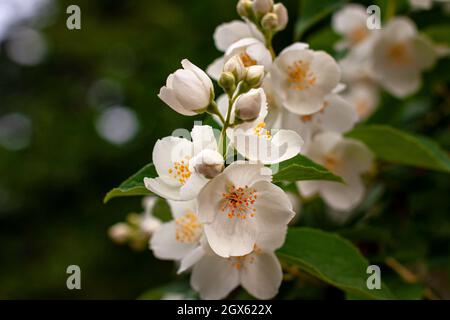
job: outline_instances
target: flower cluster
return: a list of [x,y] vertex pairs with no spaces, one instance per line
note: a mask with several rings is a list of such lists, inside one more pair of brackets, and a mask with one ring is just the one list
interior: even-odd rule
[[[363,143],[343,136],[362,118],[366,117],[377,103],[367,98],[372,95],[375,101],[379,85],[396,96],[404,96],[416,90],[420,84],[420,73],[434,63],[436,56],[430,43],[418,33],[413,23],[405,18],[393,18],[383,29],[371,31],[366,27],[367,15],[363,8],[353,5],[346,7],[333,16],[333,28],[344,37],[337,48],[347,50],[347,56],[339,62],[326,52],[315,50],[305,43],[297,42],[276,54],[272,46],[272,37],[289,23],[287,11],[283,5],[272,0],[239,0],[236,10],[243,20],[229,22],[218,26],[214,34],[215,45],[223,54],[204,71],[186,59],[181,61],[182,68],[169,75],[158,96],[172,109],[182,115],[191,116],[206,113],[214,118],[221,130],[205,125],[195,125],[188,135],[164,137],[156,142],[152,157],[157,176],[144,178],[145,188],[168,201],[173,220],[162,223],[151,215],[150,247],[157,258],[178,261],[179,273],[192,270],[191,285],[203,299],[222,299],[240,285],[256,298],[269,299],[276,295],[282,280],[282,268],[274,252],[283,245],[288,225],[295,215],[289,194],[272,182],[272,170],[268,167],[302,154],[344,179],[344,183],[328,181],[297,181],[298,192],[306,199],[318,194],[333,211],[349,212],[360,204],[365,194],[363,175],[371,170],[374,156]],[[112,229],[112,234],[119,239],[124,225]],[[224,92],[216,97],[216,89],[212,78]]]
[[337,50],[346,50],[346,56],[339,62],[343,71],[343,80],[348,86],[347,98],[355,105],[359,118],[364,119],[371,115],[378,105],[380,87],[398,98],[403,98],[416,92],[421,87],[421,73],[434,65],[438,55],[437,50],[427,38],[420,34],[413,21],[406,17],[397,16],[390,19],[387,24],[380,29],[371,30],[367,28],[368,13],[363,6],[356,4],[350,4],[335,13],[332,20],[332,25],[335,32],[341,35],[343,39],[335,45]]

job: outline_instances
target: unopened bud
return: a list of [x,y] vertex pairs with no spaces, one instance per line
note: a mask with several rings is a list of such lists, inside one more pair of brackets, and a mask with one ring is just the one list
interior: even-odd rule
[[249,15],[250,10],[252,10],[252,8],[253,4],[251,0],[240,0],[237,5],[237,12],[239,16],[244,17],[248,17]]
[[127,224],[123,223],[117,223],[115,224],[109,228],[108,233],[111,239],[115,242],[121,244],[126,242],[130,234],[130,228]]
[[281,3],[276,3],[273,8],[273,12],[277,15],[278,21],[278,25],[276,29],[276,31],[280,31],[286,28],[286,27],[288,23],[288,12],[285,6]]
[[276,14],[271,12],[266,14],[265,14],[261,21],[261,23],[262,27],[266,30],[273,31],[277,29],[278,27],[278,18]]
[[235,79],[234,75],[230,72],[222,72],[219,79],[219,84],[226,92],[230,91],[234,91],[235,85]]
[[260,86],[263,80],[265,72],[264,71],[264,66],[260,65],[255,65],[247,68],[247,72],[246,76],[245,81],[250,87],[255,88]]
[[244,79],[245,76],[247,71],[241,59],[238,55],[234,55],[236,56],[231,57],[225,64],[222,71],[232,73],[235,79],[235,82],[239,82]]
[[204,149],[196,156],[192,159],[189,164],[190,168],[209,179],[213,178],[222,172],[224,168],[224,160],[221,154],[214,150],[210,149]]
[[254,0],[253,5],[253,9],[256,14],[264,15],[272,11],[274,3],[273,4],[273,0]]
[[249,92],[240,96],[236,102],[235,111],[238,118],[244,121],[252,121],[256,119],[259,115],[261,110],[262,99],[260,90],[252,90]]

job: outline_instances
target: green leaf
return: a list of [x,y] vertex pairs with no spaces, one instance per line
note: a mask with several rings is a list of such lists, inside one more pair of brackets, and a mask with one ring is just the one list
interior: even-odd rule
[[362,125],[357,127],[346,135],[350,138],[359,140],[366,144],[375,154],[380,159],[394,163],[425,168],[446,172],[450,172],[450,159],[447,153],[440,148],[435,142],[425,137],[413,135],[389,126],[381,125]]
[[297,155],[296,157],[280,163],[277,171],[274,170],[273,180],[274,182],[287,181],[293,182],[297,181],[308,180],[325,180],[332,181],[343,182],[342,178],[335,175],[322,166],[314,162],[306,157],[302,155]]
[[442,24],[432,25],[422,30],[422,32],[428,36],[434,43],[439,44],[446,45],[450,45],[450,34],[449,25],[444,23]]
[[380,290],[368,290],[366,283],[368,276],[367,272],[368,262],[360,253],[356,247],[348,241],[335,234],[308,228],[291,228],[288,232],[285,244],[282,248],[277,251],[277,254],[282,261],[295,265],[304,271],[318,278],[323,281],[340,289],[345,292],[372,299],[393,299],[394,297],[388,287],[383,283]]
[[295,31],[294,40],[299,41],[305,32],[314,25],[324,19],[329,15],[335,11],[349,0],[323,0],[319,1],[315,0],[300,0],[300,7],[299,18],[295,27]]
[[151,194],[151,193],[145,186],[143,181],[145,177],[153,178],[157,176],[156,170],[153,164],[151,163],[145,166],[118,186],[107,193],[104,199],[104,203],[106,203],[113,198],[117,197],[134,196],[143,196]]

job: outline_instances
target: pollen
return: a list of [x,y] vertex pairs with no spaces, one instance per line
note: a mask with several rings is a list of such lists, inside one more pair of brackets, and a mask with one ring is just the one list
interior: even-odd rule
[[245,67],[248,67],[253,66],[257,64],[257,61],[251,58],[246,52],[243,52],[239,54],[239,56],[241,59]]
[[317,80],[315,75],[310,69],[310,63],[300,60],[298,60],[292,65],[288,67],[288,80],[290,83],[290,88],[301,91],[309,88],[315,85]]
[[186,157],[186,158],[179,161],[174,162],[173,167],[173,168],[168,169],[168,174],[176,180],[182,185],[186,183],[186,182],[189,178],[191,174],[189,170],[189,158]]
[[226,214],[229,219],[238,218],[236,219],[245,220],[250,217],[250,218],[254,218],[256,214],[256,209],[254,206],[257,200],[257,193],[256,189],[247,187],[249,186],[235,188],[237,187],[233,185],[229,186],[227,191],[222,194],[223,199],[223,203],[221,209],[220,209],[222,213]]
[[356,44],[361,42],[361,41],[365,39],[368,33],[368,29],[366,27],[362,26],[359,27],[354,30],[354,31],[350,33],[349,37],[352,44]]
[[198,218],[196,214],[192,212],[188,212],[183,216],[179,218],[175,219],[176,227],[176,231],[175,235],[177,241],[184,243],[193,243],[199,240],[201,233],[201,225],[198,220]]
[[254,134],[259,137],[263,137],[269,140],[272,137],[271,134],[270,130],[268,130],[264,127],[266,127],[266,123],[264,122],[260,122],[254,129]]
[[241,270],[244,266],[246,264],[253,264],[255,261],[257,256],[259,256],[262,252],[261,248],[260,248],[255,244],[252,252],[248,254],[243,256],[229,257],[228,260],[232,267],[236,269],[237,270]]
[[313,117],[313,115],[304,115],[299,117],[302,122],[305,123],[312,121]]

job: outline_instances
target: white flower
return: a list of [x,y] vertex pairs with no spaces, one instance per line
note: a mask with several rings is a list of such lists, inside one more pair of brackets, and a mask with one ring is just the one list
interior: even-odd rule
[[215,253],[223,257],[247,255],[252,251],[257,240],[263,233],[280,229],[287,225],[295,214],[292,209],[292,205],[283,190],[271,183],[271,170],[259,164],[250,164],[238,161],[230,165],[219,175],[210,181],[200,192],[198,198],[200,221],[205,223],[204,229],[207,241]]
[[253,89],[250,92],[239,96],[235,103],[235,113],[238,119],[245,121],[252,121],[256,119],[261,113],[261,109],[267,107],[263,104],[264,94],[262,89]]
[[418,10],[428,10],[432,8],[433,4],[433,0],[409,0],[409,3],[412,8]]
[[248,67],[256,65],[260,65],[264,66],[265,70],[269,69],[272,63],[272,57],[270,51],[266,47],[263,42],[257,39],[253,38],[244,38],[230,45],[226,51],[224,57],[216,60],[207,68],[207,72],[213,79],[218,80],[223,69],[224,64],[231,58],[236,55],[240,57],[245,67]]
[[367,27],[367,23],[368,15],[366,11],[366,8],[358,4],[350,4],[345,6],[334,14],[332,20],[332,26],[334,31],[344,37],[344,40],[337,44],[337,49],[344,49],[356,46],[366,40],[370,35],[370,31]]
[[109,237],[115,242],[119,244],[121,244],[125,243],[128,239],[132,230],[130,226],[125,223],[121,222],[113,225],[109,228],[108,233]]
[[340,74],[339,67],[333,58],[325,52],[309,50],[307,45],[302,43],[295,43],[281,52],[274,62],[270,72],[274,88],[278,93],[283,102],[284,107],[295,114],[306,115],[314,113],[318,111],[322,108],[325,96],[329,94],[339,84]]
[[222,155],[216,151],[211,149],[205,149],[195,156],[190,162],[190,171],[194,171],[204,176],[209,179],[213,178],[223,171],[224,167],[224,160]]
[[343,94],[344,98],[348,100],[352,105],[356,111],[358,116],[359,120],[365,120],[374,112],[378,105],[379,99],[379,91],[375,84],[371,82],[364,81],[360,81],[350,85],[348,91]]
[[259,299],[272,299],[277,293],[282,281],[282,269],[278,259],[274,253],[284,242],[286,231],[286,226],[284,228],[261,234],[251,252],[242,256],[235,256],[226,258],[218,256],[209,248],[205,246],[205,252],[203,257],[193,266],[191,278],[191,285],[200,295],[201,299],[223,299],[234,289],[241,284],[250,294]]
[[162,100],[174,110],[183,115],[192,116],[205,111],[214,97],[214,90],[212,82],[206,73],[186,59],[181,62],[183,69],[179,69],[174,73],[169,75],[167,79],[166,86],[161,87],[158,97]]
[[421,72],[432,67],[436,59],[436,53],[431,43],[425,38],[419,34],[416,27],[412,21],[404,17],[400,17],[392,20],[382,29],[377,32],[372,51],[372,67],[379,83],[383,87],[392,94],[398,97],[404,97],[415,92],[421,86]]
[[333,173],[342,177],[345,183],[322,181],[306,181],[298,182],[297,184],[302,195],[308,198],[318,192],[322,196],[325,202],[333,209],[343,211],[348,211],[354,208],[360,203],[363,198],[365,191],[364,185],[361,179],[360,175],[370,170],[373,162],[373,156],[371,152],[365,145],[358,141],[344,138],[339,133],[325,132],[316,135],[313,140],[308,149],[306,155],[316,162],[324,166]]
[[147,236],[151,236],[161,225],[161,220],[155,217],[152,212],[157,200],[157,198],[153,196],[148,196],[143,198],[143,203],[144,211],[140,217],[139,224],[140,230],[144,232]]
[[278,19],[278,24],[276,30],[277,31],[279,31],[284,30],[288,23],[288,12],[285,6],[281,3],[274,4],[273,11],[276,15]]
[[[197,195],[200,189],[205,185],[208,180],[204,175],[192,169],[198,165],[198,158],[194,158],[204,149],[208,149],[217,152],[217,145],[212,128],[209,126],[194,126],[191,133],[192,141],[182,138],[170,136],[157,141],[153,150],[153,163],[158,174],[158,178],[145,178],[144,182],[147,189],[164,198],[177,201],[194,199]],[[196,159],[194,163],[190,163],[192,158]]]
[[223,72],[228,72],[232,74],[233,74],[235,81],[238,82],[244,79],[246,75],[247,71],[239,55],[237,55],[232,57],[225,63],[223,68]]
[[173,220],[165,223],[156,231],[150,241],[150,248],[158,259],[180,261],[179,273],[187,269],[200,258],[202,253],[201,246],[201,240],[203,233],[203,227],[198,218],[197,211],[197,204],[196,200],[186,201],[167,201],[171,209]]
[[247,68],[247,72],[246,76],[245,81],[250,87],[255,88],[260,86],[263,81],[265,73],[264,67],[260,65],[255,65]]
[[247,159],[253,162],[260,162],[266,164],[275,164],[289,159],[297,155],[300,151],[303,144],[303,140],[296,132],[289,130],[278,130],[273,134],[269,127],[265,124],[265,118],[267,114],[267,103],[265,94],[263,88],[253,89],[238,98],[233,107],[236,114],[236,118],[239,118],[239,111],[245,108],[241,105],[252,105],[248,107],[256,109],[260,112],[251,116],[255,116],[253,121],[244,122],[234,126],[233,128],[229,128],[226,133],[235,149]]
[[300,116],[287,111],[283,112],[282,127],[284,128],[296,131],[305,141],[305,148],[309,145],[311,139],[315,134],[328,131],[342,133],[346,132],[352,129],[358,118],[356,111],[351,103],[338,94],[341,89],[340,85],[333,92],[325,97],[322,109],[314,114]]

